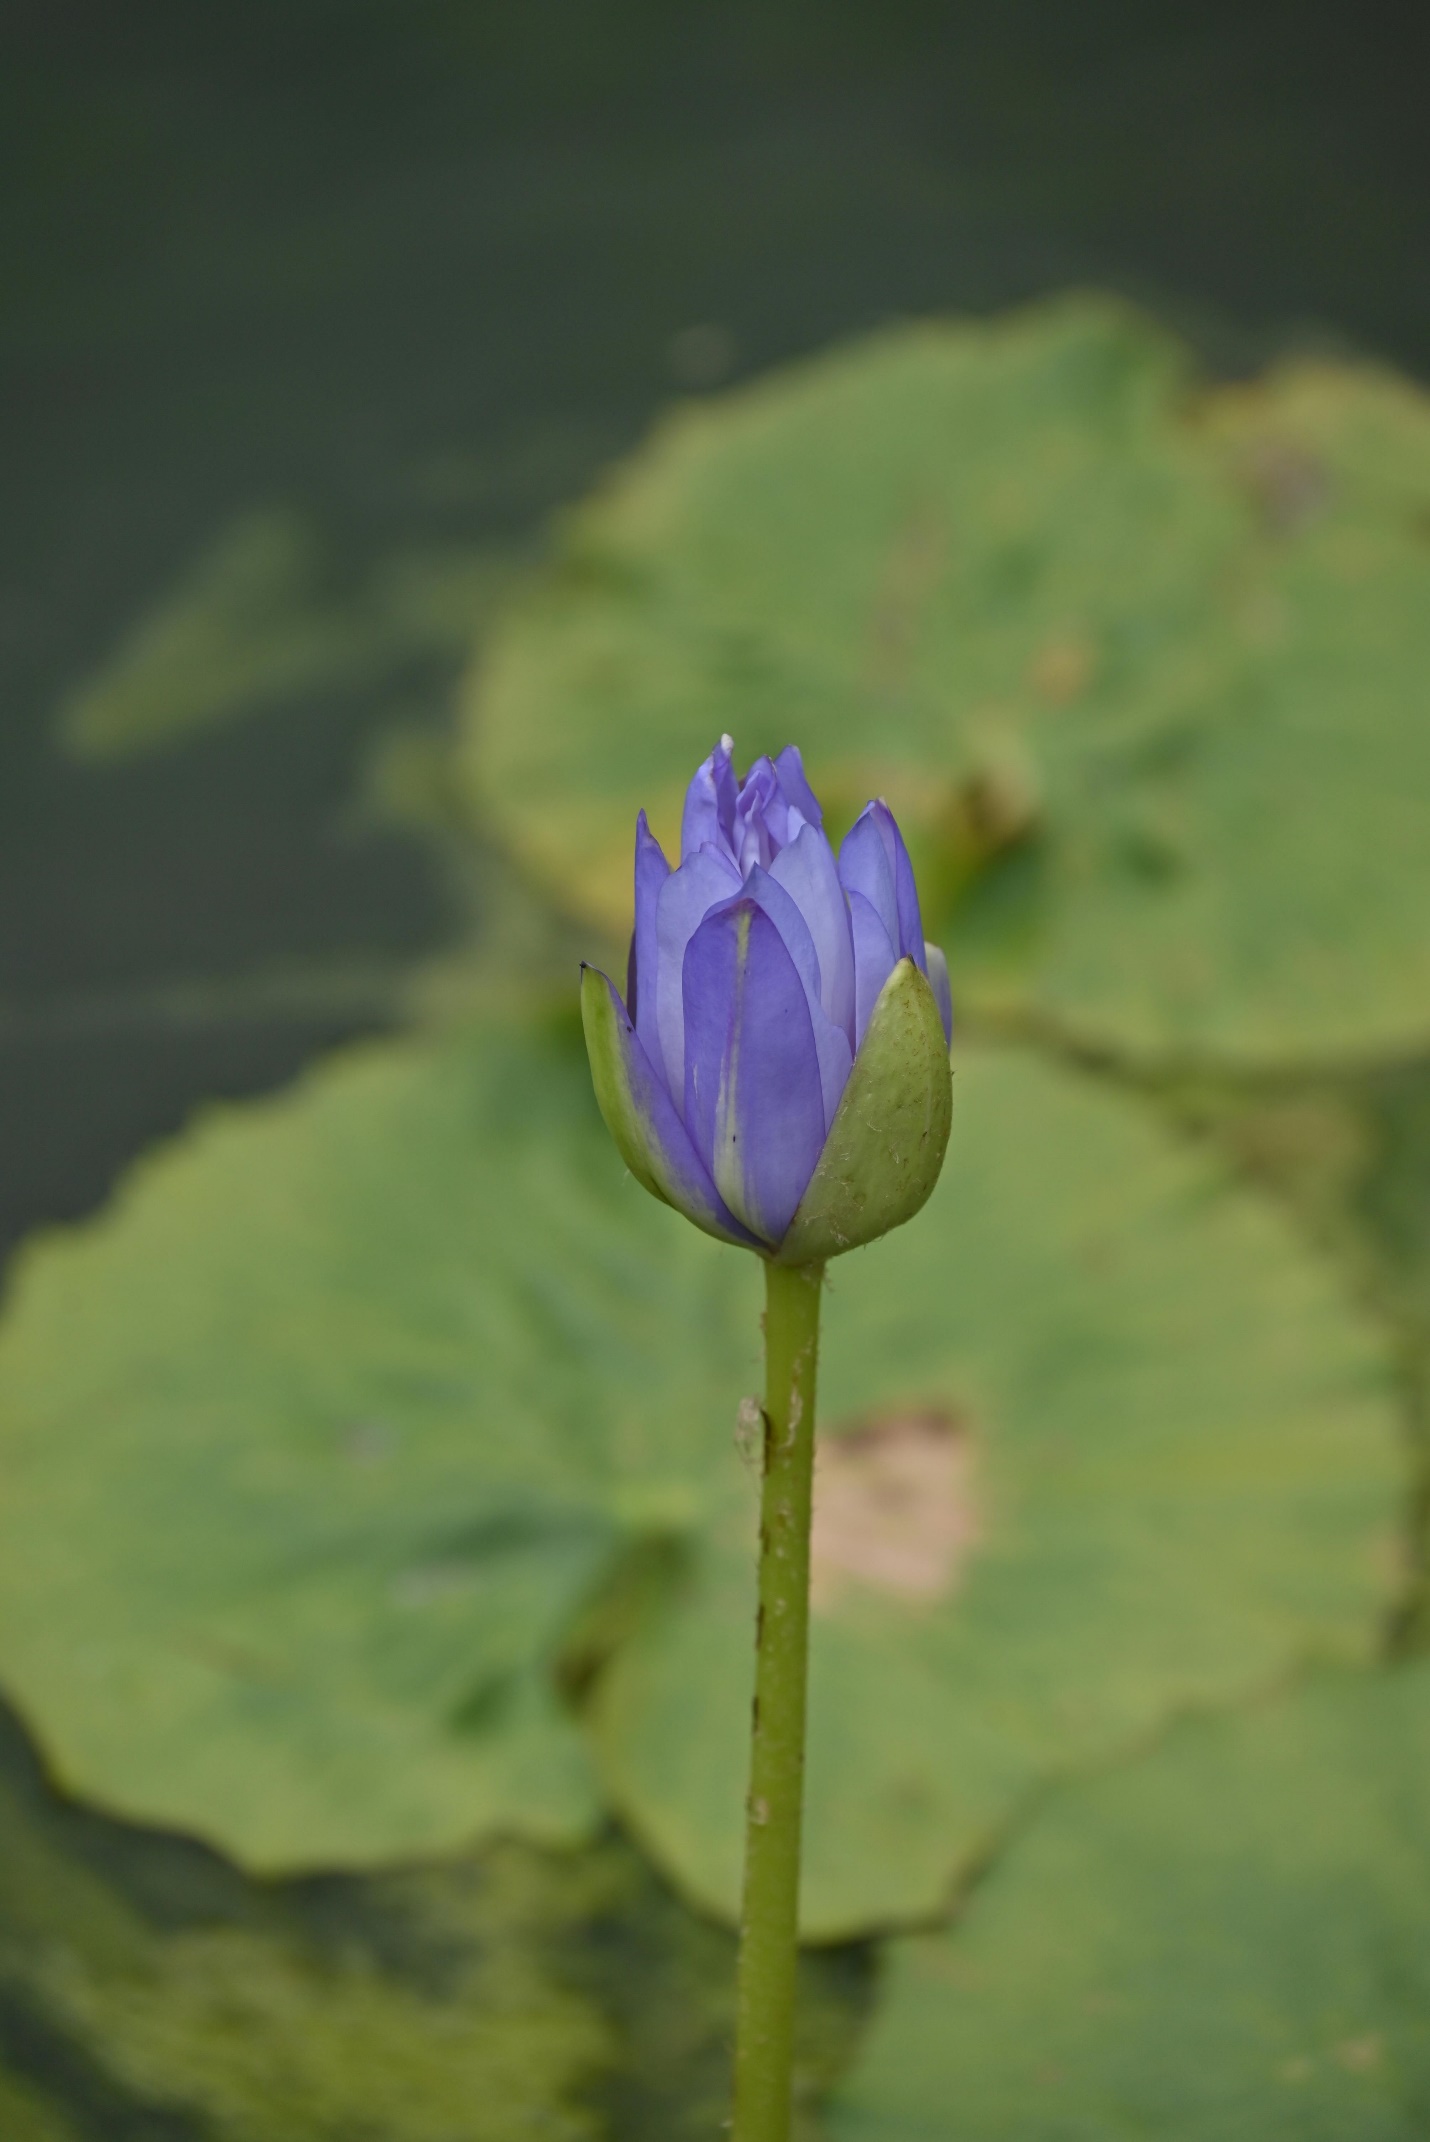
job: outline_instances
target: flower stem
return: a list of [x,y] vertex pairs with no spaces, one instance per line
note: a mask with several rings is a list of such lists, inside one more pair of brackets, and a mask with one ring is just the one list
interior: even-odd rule
[[810,1538],[817,1362],[822,1263],[788,1268],[766,1263],[766,1388],[756,1668],[737,2008],[733,2142],[786,2142],[790,2131],[806,1700]]

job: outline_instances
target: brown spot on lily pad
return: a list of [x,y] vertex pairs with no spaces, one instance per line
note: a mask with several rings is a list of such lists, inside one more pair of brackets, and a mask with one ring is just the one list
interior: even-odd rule
[[1034,658],[1029,668],[1029,681],[1039,695],[1057,705],[1068,705],[1082,696],[1093,680],[1097,665],[1096,650],[1087,640],[1077,635],[1068,635],[1049,641]]
[[1328,471],[1316,457],[1289,441],[1265,436],[1253,442],[1244,455],[1242,474],[1270,530],[1277,535],[1292,536],[1321,515],[1330,503],[1331,487]]
[[817,1448],[811,1552],[811,1602],[815,1612],[826,1612],[851,1586],[879,1592],[914,1603],[936,1601],[955,1590],[978,1531],[972,1488],[972,1440],[966,1424],[940,1409],[909,1409],[873,1417],[841,1432],[821,1437]]

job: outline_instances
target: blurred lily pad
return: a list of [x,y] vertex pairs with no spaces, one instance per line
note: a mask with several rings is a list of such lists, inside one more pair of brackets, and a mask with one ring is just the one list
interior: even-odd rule
[[903,328],[675,416],[561,528],[554,565],[486,646],[470,698],[464,762],[468,786],[519,857],[556,896],[618,930],[629,926],[630,835],[638,806],[673,840],[682,780],[723,729],[750,755],[797,738],[836,820],[883,791],[906,821],[964,1007],[1151,1058],[1184,1052],[1241,1063],[1397,1050],[1430,1036],[1430,729],[1422,715],[1430,636],[1430,402],[1404,381],[1367,367],[1289,366],[1252,387],[1198,387],[1186,352],[1132,310],[1084,297],[987,324]]
[[612,1889],[611,1868],[579,1860],[573,1869],[513,1847],[455,1866],[332,1887],[327,1896],[256,1890],[185,1844],[57,1814],[0,1779],[0,2027],[20,2015],[37,2074],[0,2078],[5,2142],[38,2142],[102,2132],[146,2142],[194,2132],[213,2142],[343,2142],[359,2132],[382,2142],[498,2142],[539,2132],[555,2142],[585,2142],[600,2130],[588,2100],[611,2068],[616,2048],[598,2005],[562,1980],[554,1956]]
[[837,2142],[934,2142],[964,2134],[1011,2142],[1100,2142],[1109,2135],[1152,2135],[1187,2142],[1409,2142],[1425,2133],[1430,2087],[1430,1819],[1424,1786],[1430,1763],[1430,1669],[1420,1666],[1371,1676],[1330,1675],[1250,1716],[1182,1723],[1147,1760],[1060,1794],[988,1874],[952,1930],[895,1943],[874,2031],[830,2118]]
[[1408,1433],[1414,1471],[1413,1579],[1400,1612],[1396,1645],[1424,1649],[1430,1636],[1430,1065],[1413,1059],[1407,1063],[1371,1064],[1352,1072],[1281,1074],[1264,1079],[1198,1077],[1165,1085],[1160,1096],[1189,1124],[1215,1136],[1240,1170],[1284,1200],[1310,1237],[1330,1246],[1364,1298],[1373,1299],[1397,1332],[1404,1379]]
[[449,547],[395,556],[357,584],[339,574],[318,528],[300,512],[278,509],[247,514],[226,530],[71,696],[61,713],[61,734],[78,755],[96,759],[126,756],[312,692],[371,688],[425,658],[461,653],[512,576],[510,558],[490,549]]
[[[485,1025],[452,1039],[362,1051],[274,1103],[222,1113],[138,1172],[102,1220],[28,1252],[0,1336],[0,1668],[66,1784],[128,1813],[201,1833],[263,1870],[431,1852],[499,1830],[562,1841],[588,1832],[602,1802],[576,1705],[584,1698],[604,1789],[687,1893],[722,1914],[735,1905],[752,1619],[753,1488],[731,1448],[739,1396],[758,1382],[758,1263],[701,1238],[626,1178],[598,1120],[575,1040]],[[825,1938],[932,1909],[1048,1771],[1128,1747],[1182,1705],[1239,1696],[1311,1650],[1364,1653],[1395,1590],[1401,1468],[1384,1346],[1272,1214],[1130,1102],[1081,1077],[1014,1056],[979,1055],[959,1072],[951,1159],[923,1217],[840,1269],[832,1288],[822,1400],[826,1422],[865,1433],[822,1516],[806,1906],[809,1929]],[[914,1535],[864,1520],[905,1491]]]
[[[828,1307],[820,1413],[853,1436],[829,1444],[816,1475],[815,1610],[803,1916],[813,1937],[933,1912],[994,1843],[1030,1786],[1052,1771],[1135,1745],[1174,1710],[1244,1694],[1310,1651],[1366,1649],[1397,1576],[1395,1435],[1380,1349],[1269,1213],[1117,1096],[1032,1060],[995,1053],[965,1060],[957,1077],[950,1157],[926,1218],[835,1273]],[[608,1788],[639,1833],[700,1903],[730,1913],[738,1896],[751,1596],[746,1511],[730,1509],[707,1524],[682,1592],[618,1651],[599,1688],[594,1722]]]
[[[568,1622],[636,1516],[659,1525],[688,1515],[709,1398],[757,1343],[749,1274],[665,1233],[610,1151],[577,1056],[494,1034],[448,1050],[372,1050],[252,1111],[227,1110],[132,1177],[116,1207],[95,1225],[31,1250],[16,1275],[0,1359],[0,1667],[68,1784],[119,1810],[203,1833],[257,1866],[372,1861],[511,1829],[546,1840],[579,1837],[599,1807],[577,1729],[558,1701],[552,1666]],[[716,1396],[712,1459],[724,1458]]]
[[96,1972],[79,1956],[52,1972],[47,1991],[70,2028],[137,2101],[199,2115],[217,2142],[335,2142],[358,2133],[399,2142],[501,2142],[538,2132],[557,2142],[589,2142],[600,2130],[579,2096],[610,2063],[611,2045],[595,2006],[561,1987],[540,1953],[541,1926],[500,1892],[519,1868],[496,1869],[496,1883],[448,1878],[447,1924],[429,1910],[426,1938],[447,1937],[440,1982],[414,1986],[353,1943],[347,1955],[325,1954],[299,1939],[231,1926],[187,1931],[154,1941],[122,1971]]
[[[8,1720],[0,1715],[0,2046],[18,2065],[0,2069],[0,2133],[6,2142],[173,2142],[176,2135],[220,2142],[500,2142],[542,2134],[552,2142],[694,2138],[714,2133],[728,2106],[734,1970],[733,1937],[684,1911],[626,1841],[609,1835],[591,1848],[553,1854],[511,1842],[418,1869],[258,1883],[186,1839],[134,1828],[58,1801],[44,1786]],[[859,1950],[809,1954],[802,1968],[798,2093],[803,2106],[843,2071],[869,2005],[869,1956]]]
[[0,2069],[0,2132],[11,2142],[76,2142],[76,2130],[68,2123],[55,2105],[29,2083]]

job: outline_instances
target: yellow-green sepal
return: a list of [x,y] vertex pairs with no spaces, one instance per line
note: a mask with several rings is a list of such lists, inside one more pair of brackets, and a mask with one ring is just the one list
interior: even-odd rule
[[912,1218],[929,1198],[941,1170],[950,1131],[952,1107],[951,1068],[941,1015],[930,982],[910,958],[898,962],[877,1000],[822,1153],[795,1216],[776,1253],[780,1264],[816,1263],[871,1241]]
[[600,1112],[630,1173],[649,1191],[711,1235],[743,1247],[765,1248],[728,1212],[662,1082],[654,1070],[620,998],[604,972],[583,964],[581,979],[582,1018],[594,1088]]

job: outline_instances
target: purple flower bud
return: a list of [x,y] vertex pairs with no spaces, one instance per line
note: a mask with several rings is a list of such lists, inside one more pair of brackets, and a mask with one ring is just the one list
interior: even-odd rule
[[[793,1238],[806,1262],[867,1239],[918,1209],[936,1178],[948,1129],[938,1090],[947,1087],[951,1008],[943,954],[924,943],[913,869],[894,817],[882,801],[869,803],[835,857],[796,747],[757,761],[738,781],[728,735],[698,770],[686,794],[680,864],[672,871],[641,813],[636,831],[634,927],[625,1007],[605,977],[586,970],[582,995],[598,1099],[627,1162],[645,1184],[709,1232],[777,1256]],[[882,1116],[906,1147],[909,1109],[926,1116],[916,1183],[897,1141],[885,1168],[865,1150]],[[865,1090],[859,1111],[840,1108],[857,1062]]]

